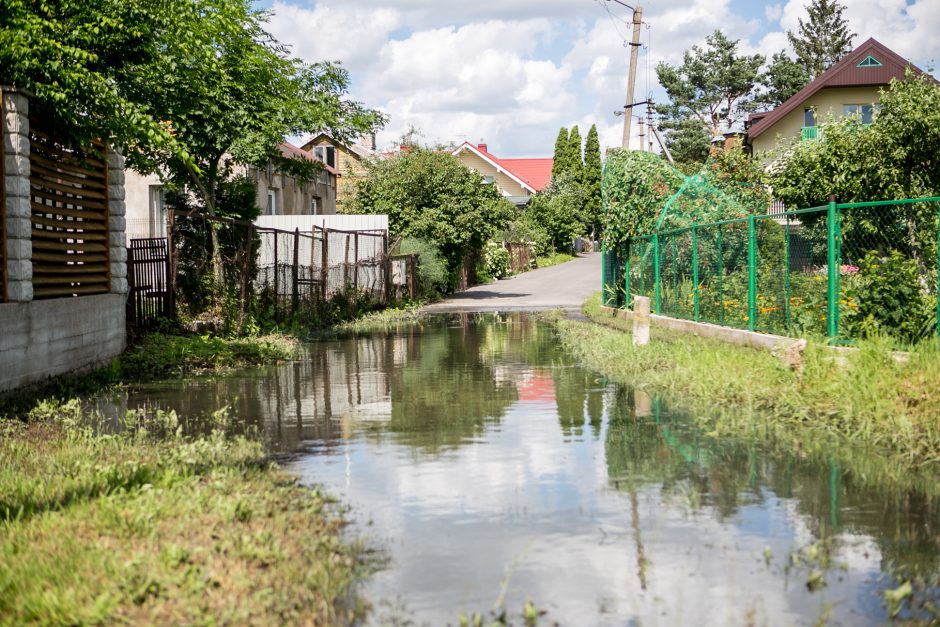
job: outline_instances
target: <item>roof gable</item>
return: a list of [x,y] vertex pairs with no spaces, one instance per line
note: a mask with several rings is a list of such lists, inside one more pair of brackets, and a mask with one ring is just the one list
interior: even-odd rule
[[536,193],[550,182],[553,158],[515,159],[500,159],[485,150],[466,141],[451,152],[455,156],[464,151],[469,151],[490,164],[499,172],[504,173],[527,190]]
[[870,38],[816,78],[789,99],[773,110],[764,114],[758,119],[752,115],[752,124],[747,133],[750,139],[762,134],[790,112],[798,108],[810,98],[824,88],[836,87],[887,86],[892,79],[903,79],[907,68],[911,67],[917,74],[922,71],[873,38]]
[[324,141],[338,149],[341,149],[356,159],[361,160],[370,156],[369,154],[360,147],[355,145],[349,145],[334,139],[326,133],[320,133],[309,140],[301,146],[301,150],[309,152],[312,148],[320,145],[324,145]]

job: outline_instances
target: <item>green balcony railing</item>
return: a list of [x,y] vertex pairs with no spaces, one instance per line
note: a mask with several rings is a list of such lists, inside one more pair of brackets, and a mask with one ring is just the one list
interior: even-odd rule
[[822,134],[820,128],[817,126],[813,126],[811,127],[802,127],[801,133],[801,137],[803,141],[812,141],[816,140],[820,138]]

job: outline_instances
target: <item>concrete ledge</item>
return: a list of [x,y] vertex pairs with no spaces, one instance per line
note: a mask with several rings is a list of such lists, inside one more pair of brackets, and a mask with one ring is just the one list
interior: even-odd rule
[[0,391],[5,391],[69,372],[86,369],[105,364],[122,352],[125,346],[125,297],[120,294],[103,294],[91,296],[0,304]]

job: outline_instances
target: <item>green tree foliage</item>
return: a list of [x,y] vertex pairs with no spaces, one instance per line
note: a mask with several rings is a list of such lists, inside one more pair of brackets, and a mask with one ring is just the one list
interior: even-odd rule
[[571,128],[568,141],[566,171],[570,173],[575,181],[581,182],[583,174],[583,159],[582,142],[579,127],[576,125]]
[[761,104],[768,109],[772,109],[780,105],[804,87],[810,80],[809,74],[802,63],[792,60],[784,50],[773,55],[769,66],[762,79],[766,87],[766,91],[760,96]]
[[[35,109],[57,122],[57,129],[79,141],[98,136],[126,149],[128,165],[142,172],[160,172],[178,189],[195,194],[200,209],[215,215],[221,183],[231,176],[235,164],[262,165],[279,156],[278,145],[284,137],[323,130],[341,139],[370,130],[385,121],[382,115],[346,98],[348,73],[334,63],[306,64],[294,58],[263,29],[267,14],[253,9],[251,0],[171,0],[159,2],[105,0],[101,2],[8,0],[0,14],[0,62],[2,82],[25,87],[36,93]],[[311,175],[311,165],[281,161],[281,169]],[[213,272],[218,284],[222,279],[221,257],[216,250]],[[213,234],[213,247],[218,250],[218,238]]]
[[[583,233],[585,227],[582,213],[585,202],[582,186],[572,173],[566,172],[553,179],[549,185],[534,196],[526,209],[526,217],[546,231],[551,248],[556,251],[571,251],[572,240]],[[546,251],[537,251],[541,254]]]
[[602,165],[598,133],[595,125],[592,125],[586,139],[584,154],[584,169],[582,179],[582,184],[585,202],[583,211],[585,224],[592,234],[596,237],[600,233],[601,225],[601,193]]
[[684,176],[658,155],[646,152],[611,149],[608,153],[603,175],[602,205],[604,214],[604,242],[609,249],[626,242],[629,237],[653,232],[664,204],[682,184]]
[[479,253],[489,239],[506,227],[514,213],[513,205],[500,196],[494,185],[485,185],[481,175],[466,167],[453,155],[416,147],[393,158],[372,162],[367,165],[367,176],[358,182],[353,208],[356,213],[388,214],[392,233],[423,239],[437,247],[445,261],[449,277],[447,288],[454,289],[464,258],[469,254]]
[[730,39],[719,30],[708,36],[704,47],[695,46],[685,52],[682,65],[674,66],[661,62],[657,67],[657,75],[670,101],[656,106],[670,149],[677,160],[693,159],[707,152],[707,138],[721,133],[743,119],[744,115],[755,108],[754,90],[760,79],[760,69],[766,59],[761,55],[738,55],[737,50],[739,41]]
[[807,70],[810,78],[814,78],[833,65],[852,49],[852,41],[855,34],[849,30],[848,23],[842,16],[845,6],[837,0],[813,0],[806,7],[808,14],[808,20],[799,19],[798,32],[788,31],[787,35],[790,43],[796,53],[797,59]]
[[562,172],[566,171],[569,139],[569,133],[566,127],[562,127],[559,131],[554,147],[552,173],[552,178],[559,176]]

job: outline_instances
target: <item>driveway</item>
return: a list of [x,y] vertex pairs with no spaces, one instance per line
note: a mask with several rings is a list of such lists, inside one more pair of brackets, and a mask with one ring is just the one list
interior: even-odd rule
[[477,286],[451,296],[445,300],[427,306],[422,310],[428,313],[514,311],[539,311],[560,308],[571,311],[578,311],[586,299],[601,288],[601,253],[586,253],[569,262],[546,268],[533,270],[485,285]]

